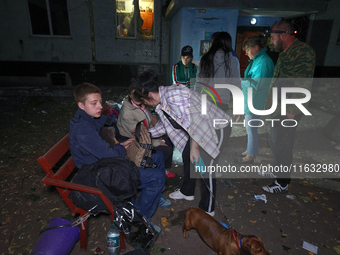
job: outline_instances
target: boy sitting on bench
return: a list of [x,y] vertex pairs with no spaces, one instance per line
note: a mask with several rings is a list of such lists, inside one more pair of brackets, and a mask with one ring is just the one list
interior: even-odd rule
[[[102,103],[101,90],[95,85],[88,83],[81,83],[74,91],[75,100],[78,105],[78,109],[74,118],[70,120],[69,144],[71,154],[76,167],[80,169],[85,165],[94,163],[103,158],[114,157],[125,157],[126,149],[133,140],[132,138],[120,144],[117,141],[113,148],[98,134],[101,129],[107,121],[108,116],[102,115]],[[152,155],[153,163],[157,164],[157,168],[145,168],[139,167],[141,184],[138,188],[142,189],[138,202],[134,204],[146,218],[150,219],[157,207],[166,178],[165,173],[164,157],[162,153],[158,151]],[[160,232],[159,226],[154,226],[157,231]]]

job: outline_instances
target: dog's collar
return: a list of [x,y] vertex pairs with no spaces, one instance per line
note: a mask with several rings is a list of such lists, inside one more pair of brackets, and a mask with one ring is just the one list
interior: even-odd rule
[[232,229],[232,233],[233,237],[238,249],[240,250],[240,247],[242,247],[242,241],[243,235],[241,236],[240,241],[240,245],[238,244],[235,233],[234,229]]

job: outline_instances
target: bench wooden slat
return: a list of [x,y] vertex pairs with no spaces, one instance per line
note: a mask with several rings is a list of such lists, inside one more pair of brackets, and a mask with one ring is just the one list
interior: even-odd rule
[[71,156],[60,168],[55,174],[54,176],[60,178],[60,180],[66,180],[74,170],[75,169],[75,165]]
[[46,173],[50,173],[53,167],[66,153],[69,149],[68,140],[68,134],[67,134],[55,145],[47,152],[41,157],[38,158],[38,161],[43,168]]

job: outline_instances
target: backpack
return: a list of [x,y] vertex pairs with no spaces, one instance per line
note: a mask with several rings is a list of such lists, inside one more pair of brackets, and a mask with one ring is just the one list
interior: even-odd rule
[[[109,200],[114,204],[119,204],[134,196],[137,191],[138,187],[141,183],[138,169],[134,163],[124,158],[114,157],[109,158],[103,158],[96,162],[91,164],[85,165],[81,168],[73,179],[73,183],[81,184],[100,189]],[[69,196],[76,205],[85,210],[88,210],[97,205],[93,212],[109,212],[105,204],[102,200],[99,195],[92,194],[85,192],[72,190]]]

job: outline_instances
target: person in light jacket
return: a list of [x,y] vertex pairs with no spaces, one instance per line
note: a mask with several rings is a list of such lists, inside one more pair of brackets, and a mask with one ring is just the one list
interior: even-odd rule
[[242,89],[244,96],[244,102],[245,124],[248,137],[247,146],[247,150],[240,154],[237,161],[242,164],[253,163],[256,156],[258,156],[258,128],[260,116],[255,114],[250,111],[248,103],[248,88],[252,88],[252,99],[253,105],[256,110],[263,110],[273,74],[274,65],[272,60],[266,53],[267,39],[263,36],[253,36],[248,38],[244,41],[243,48],[249,58],[249,64],[246,69],[244,75],[244,79],[241,83]]

